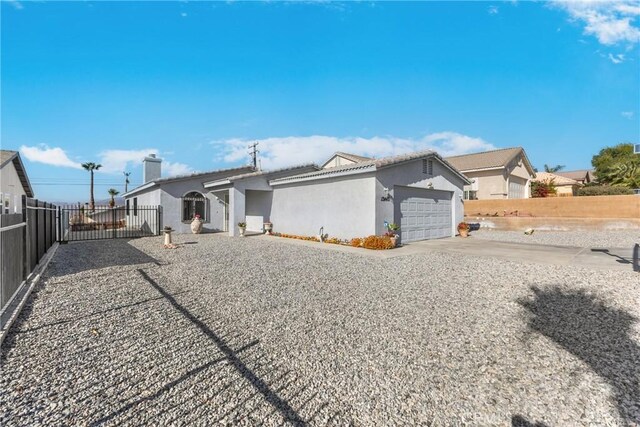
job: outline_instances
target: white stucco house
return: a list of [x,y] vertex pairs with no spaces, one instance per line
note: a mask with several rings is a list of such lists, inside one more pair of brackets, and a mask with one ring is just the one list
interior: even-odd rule
[[345,239],[385,233],[387,223],[399,223],[403,242],[455,236],[457,223],[463,220],[463,188],[471,182],[461,173],[434,151],[428,150],[397,156],[375,159],[341,153],[337,153],[320,167],[313,165],[305,165],[270,171],[253,170],[250,166],[179,177],[160,179],[160,160],[152,156],[145,159],[144,184],[124,195],[127,205],[142,204],[163,206],[163,223],[182,232],[189,232],[189,223],[194,213],[200,213],[205,219],[205,228],[209,231],[226,231],[232,236],[239,235],[238,222],[246,222],[248,231],[262,232],[264,222],[271,221],[275,231],[306,236],[317,235],[321,229],[330,236]]
[[4,150],[0,150],[0,195],[1,207],[0,214],[7,214],[20,213],[22,210],[21,200],[23,195],[30,197],[34,197],[34,193],[19,153],[16,151]]

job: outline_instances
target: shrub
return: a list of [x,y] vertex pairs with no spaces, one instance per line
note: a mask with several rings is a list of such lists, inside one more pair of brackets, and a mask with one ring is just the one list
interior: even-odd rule
[[545,181],[531,181],[531,196],[534,198],[542,198],[557,194],[557,190],[554,179],[552,179]]
[[394,246],[392,241],[390,237],[386,236],[378,236],[372,235],[365,238],[363,243],[363,247],[367,249],[372,249],[376,250],[385,249],[392,249]]
[[361,247],[363,242],[363,239],[359,238],[354,238],[350,240],[350,245],[354,247]]
[[621,195],[634,194],[633,190],[627,187],[603,185],[597,186],[591,186],[580,188],[578,191],[578,196],[591,196],[614,195]]
[[462,222],[458,224],[457,229],[460,230],[469,230],[470,228],[469,224],[465,222]]

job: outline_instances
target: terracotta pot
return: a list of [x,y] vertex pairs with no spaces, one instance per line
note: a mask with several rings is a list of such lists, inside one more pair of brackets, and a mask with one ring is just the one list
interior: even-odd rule
[[203,221],[202,220],[198,218],[194,218],[192,222],[191,223],[190,227],[193,234],[200,234],[202,230],[203,225]]
[[395,237],[390,237],[391,240],[393,244],[393,247],[397,247],[398,238],[397,236]]
[[469,230],[467,229],[460,229],[458,230],[460,237],[467,238],[469,234]]

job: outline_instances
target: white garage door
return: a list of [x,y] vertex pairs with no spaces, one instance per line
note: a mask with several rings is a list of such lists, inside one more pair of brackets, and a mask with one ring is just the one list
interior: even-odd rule
[[448,237],[452,237],[452,216],[451,193],[446,191],[430,190],[407,187],[395,187],[394,191],[395,209],[396,220],[400,218],[399,222],[402,242],[407,242]]

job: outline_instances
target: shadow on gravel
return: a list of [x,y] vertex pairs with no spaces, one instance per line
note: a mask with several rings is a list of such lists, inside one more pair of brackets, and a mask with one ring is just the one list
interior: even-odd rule
[[161,265],[156,259],[141,251],[129,244],[130,239],[111,239],[109,240],[103,240],[76,242],[60,246],[57,250],[66,252],[67,258],[71,262],[59,263],[55,263],[57,255],[53,260],[54,264],[51,273],[53,277],[79,273],[84,271],[117,266],[127,266],[153,263],[157,265]]
[[586,363],[597,374],[610,384],[619,414],[626,424],[640,423],[640,347],[632,338],[630,334],[633,324],[639,320],[625,311],[610,307],[583,291],[564,292],[558,287],[543,289],[531,287],[535,295],[533,300],[523,300],[517,301],[532,314],[528,324],[531,329],[549,338]]
[[529,421],[525,418],[519,415],[514,415],[512,418],[511,426],[514,427],[549,427],[545,424],[540,422],[531,422]]
[[[278,394],[280,389],[274,390],[261,378],[237,355],[246,349],[258,344],[257,340],[237,350],[233,350],[222,337],[212,330],[201,320],[182,305],[167,291],[153,279],[143,269],[137,269],[138,273],[172,305],[179,312],[196,327],[204,333],[219,349],[223,353],[224,357],[209,362],[185,374],[173,381],[167,384],[151,395],[129,403],[108,415],[90,424],[99,425],[109,421],[128,411],[133,410],[138,404],[155,398],[170,390],[175,386],[196,374],[218,363],[225,362],[231,365],[239,375],[243,378],[273,407],[273,412],[277,411],[289,424],[300,426],[308,424],[289,403]],[[240,403],[234,410],[240,408]]]

